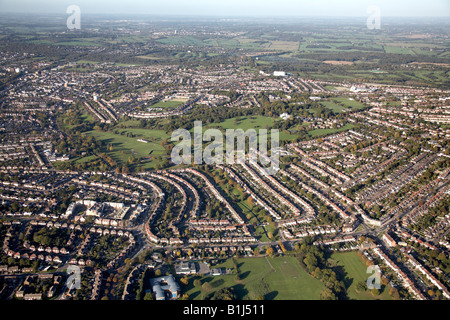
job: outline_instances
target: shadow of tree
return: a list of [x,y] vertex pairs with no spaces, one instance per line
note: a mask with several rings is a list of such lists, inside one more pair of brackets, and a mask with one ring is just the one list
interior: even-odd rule
[[232,286],[232,287],[236,295],[238,300],[243,300],[244,297],[249,293],[247,289],[246,290],[243,284],[239,284]]
[[343,266],[336,266],[332,268],[336,273],[339,279],[343,281],[344,284],[346,289],[348,289],[353,283],[354,279],[348,277],[348,273],[345,270]]
[[206,277],[202,279],[201,282],[203,284],[206,282],[210,282],[215,278],[211,277]]
[[194,300],[199,294],[200,296],[200,291],[197,291],[189,295],[189,300]]
[[216,280],[211,282],[211,286],[214,288],[220,287],[219,286],[224,284],[225,280],[224,282],[224,279],[218,279]]
[[278,295],[278,291],[274,291],[267,293],[264,297],[265,300],[274,300],[277,295]]
[[240,275],[240,279],[242,280],[246,278],[247,278],[251,271],[247,271],[241,274]]

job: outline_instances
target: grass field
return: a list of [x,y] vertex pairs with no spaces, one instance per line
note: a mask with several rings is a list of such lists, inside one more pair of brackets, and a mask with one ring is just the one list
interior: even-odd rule
[[250,116],[252,117],[247,117],[231,118],[219,123],[210,124],[208,127],[219,127],[225,129],[241,129],[245,131],[249,129],[256,129],[254,130],[269,128],[273,126],[274,120],[273,118],[262,116]]
[[365,106],[359,102],[355,100],[351,100],[350,98],[344,97],[340,97],[333,99],[335,100],[347,106],[347,107],[351,107],[353,110],[358,109],[364,108]]
[[[169,138],[164,131],[143,129],[117,129],[118,133],[97,131],[94,130],[84,133],[104,142],[107,145],[112,145],[113,149],[112,151],[107,151],[107,154],[111,156],[112,159],[120,163],[126,163],[131,156],[140,157],[148,157],[161,156],[165,155],[165,150],[159,143],[164,139]],[[153,161],[147,164],[143,167],[153,167],[157,163]],[[126,133],[131,133],[135,135],[135,137],[128,137]],[[149,141],[148,143],[144,143],[137,140],[142,139]]]
[[331,128],[329,129],[317,129],[309,131],[308,134],[313,137],[336,133],[352,129],[355,127],[351,124],[348,124],[343,127],[336,129]]
[[365,264],[356,252],[344,252],[340,253],[334,253],[331,257],[332,262],[336,263],[335,270],[342,275],[345,275],[345,279],[344,282],[346,285],[348,297],[351,299],[364,300],[391,300],[386,288],[383,290],[379,296],[374,296],[370,291],[360,292],[355,290],[357,283],[362,281],[366,282],[370,274],[366,273],[367,267]]
[[365,107],[364,105],[355,100],[351,100],[350,98],[346,97],[336,97],[338,98],[333,98],[329,100],[322,101],[320,102],[322,105],[336,113],[339,113],[349,109],[350,107],[350,110],[357,110],[361,109]]
[[[193,287],[194,276],[189,277],[190,281],[188,285],[184,288],[191,299],[198,300],[204,299],[208,295],[221,288],[232,287],[239,300],[253,300],[262,295],[267,300],[319,300],[319,295],[323,288],[323,284],[318,280],[307,274],[299,265],[297,260],[292,257],[278,257],[272,258],[256,257],[254,258],[242,258],[237,260],[237,264],[241,273],[241,280],[236,280],[234,275],[225,275],[213,277],[210,276],[201,278],[202,283],[208,281],[214,289],[209,292],[205,292],[202,288]],[[233,265],[231,260],[227,260],[221,267],[232,268]]]
[[160,101],[150,106],[149,108],[160,108],[168,110],[169,109],[174,109],[181,105],[187,101],[172,100],[168,100],[170,101]]
[[[203,131],[209,128],[218,128],[222,130],[231,129],[237,130],[238,129],[242,129],[244,132],[250,129],[256,130],[257,135],[260,129],[267,129],[268,139],[270,136],[271,130],[276,120],[270,117],[262,116],[250,116],[246,117],[231,118],[219,123],[214,123],[203,127]],[[291,141],[297,137],[297,134],[287,131],[283,131],[279,130],[279,137],[280,141]]]
[[332,101],[321,101],[321,103],[322,105],[336,113],[339,113],[346,109],[348,109],[347,108],[341,105],[337,104]]

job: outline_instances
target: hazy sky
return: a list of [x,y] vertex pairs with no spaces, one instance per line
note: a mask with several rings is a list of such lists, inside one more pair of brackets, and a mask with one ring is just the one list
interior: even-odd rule
[[159,15],[163,14],[184,15],[234,16],[368,16],[367,7],[374,5],[380,7],[382,16],[429,17],[450,17],[450,0],[322,0],[0,0],[0,12],[55,13],[65,14],[68,5],[78,5],[82,13],[129,14],[138,13]]

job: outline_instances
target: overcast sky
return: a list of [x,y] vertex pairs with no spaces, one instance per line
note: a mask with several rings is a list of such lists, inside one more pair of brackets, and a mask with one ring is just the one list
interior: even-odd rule
[[382,16],[429,17],[450,17],[450,0],[322,0],[0,0],[0,13],[6,12],[45,13],[58,13],[65,14],[68,5],[78,5],[82,13],[127,14],[132,14],[136,13],[162,15],[196,15],[219,16],[330,16],[368,16],[367,8],[373,5],[380,7]]

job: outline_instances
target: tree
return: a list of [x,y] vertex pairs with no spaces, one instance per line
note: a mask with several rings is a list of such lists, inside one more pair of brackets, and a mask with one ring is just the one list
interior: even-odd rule
[[391,291],[390,289],[389,293],[392,297],[395,300],[399,300],[401,298],[399,293],[397,289],[395,288],[391,288]]
[[194,285],[194,287],[200,287],[201,285],[201,281],[199,279],[195,279],[193,283]]
[[149,293],[146,293],[143,300],[148,300],[146,301],[152,300],[154,299],[153,294],[151,292],[147,292]]
[[334,293],[330,288],[325,288],[320,294],[320,299],[323,300],[337,300],[337,296]]
[[209,292],[213,290],[213,289],[212,285],[208,282],[204,282],[206,283],[203,283],[202,288],[205,292]]
[[317,268],[314,271],[314,277],[318,278],[316,279],[321,279],[323,275],[322,271],[319,267],[315,267]]
[[188,285],[189,281],[187,277],[185,275],[182,279],[181,277],[181,281],[180,279],[181,283],[183,283],[184,285]]
[[367,289],[366,282],[362,281],[361,281],[359,282],[358,282],[355,289],[359,292],[362,292],[366,290]]
[[380,292],[379,289],[374,288],[374,289],[371,290],[372,295],[377,296],[381,293]]
[[234,293],[233,288],[224,288],[215,292],[211,299],[212,300],[236,300],[236,296]]

